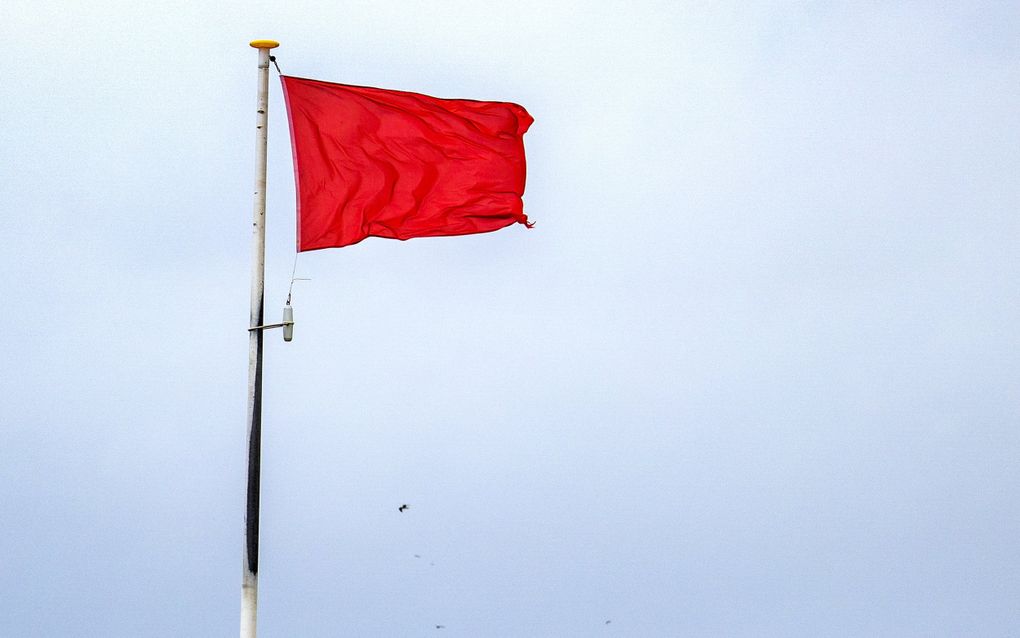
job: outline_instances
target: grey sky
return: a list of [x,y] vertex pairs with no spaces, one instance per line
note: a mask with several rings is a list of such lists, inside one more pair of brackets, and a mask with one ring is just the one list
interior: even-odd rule
[[[366,242],[300,255],[294,343],[267,339],[259,635],[263,636],[1007,636],[1020,627],[1020,429],[1020,301],[1015,290],[1020,276],[1020,12],[1014,3],[421,3],[46,3],[6,0],[0,7],[5,64],[0,114],[0,291],[7,304],[0,350],[0,636],[235,636],[240,595],[255,67],[251,38],[273,38],[285,74],[435,94],[520,102],[537,120],[525,138],[529,165],[525,210],[537,226],[468,237]],[[271,320],[281,311],[294,256],[293,183],[285,115],[275,71],[271,85],[267,303]]]

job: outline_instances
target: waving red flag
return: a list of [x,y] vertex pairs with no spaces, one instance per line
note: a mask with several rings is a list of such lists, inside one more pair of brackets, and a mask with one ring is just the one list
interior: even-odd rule
[[526,172],[523,135],[534,120],[523,107],[512,103],[436,98],[420,94],[347,85],[283,76],[282,80],[290,124],[298,198],[298,251],[347,246],[370,236],[404,239],[415,237],[471,234],[493,231],[517,222],[529,225],[522,203]]

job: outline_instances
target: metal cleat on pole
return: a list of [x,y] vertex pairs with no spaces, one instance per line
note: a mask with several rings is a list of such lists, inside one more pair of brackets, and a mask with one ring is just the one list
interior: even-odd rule
[[294,323],[293,316],[293,309],[288,303],[283,310],[283,319],[281,323],[267,324],[248,328],[249,332],[257,330],[263,330],[283,327],[283,337],[285,342],[290,342],[293,338],[293,327]]

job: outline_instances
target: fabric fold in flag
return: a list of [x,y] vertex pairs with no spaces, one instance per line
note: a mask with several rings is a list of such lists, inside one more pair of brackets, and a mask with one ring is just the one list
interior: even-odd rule
[[351,245],[371,236],[404,240],[415,237],[459,235],[493,231],[515,223],[530,224],[522,209],[526,170],[523,136],[534,120],[523,107],[513,103],[437,98],[420,94],[281,76],[290,126],[297,192],[298,252]]

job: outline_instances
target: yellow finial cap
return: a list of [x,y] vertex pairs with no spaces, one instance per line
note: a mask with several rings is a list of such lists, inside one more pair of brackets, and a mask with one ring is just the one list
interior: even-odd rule
[[262,39],[258,40],[254,40],[250,42],[250,46],[254,48],[260,49],[264,48],[267,49],[271,49],[275,48],[279,46],[279,42],[272,40],[265,40]]

